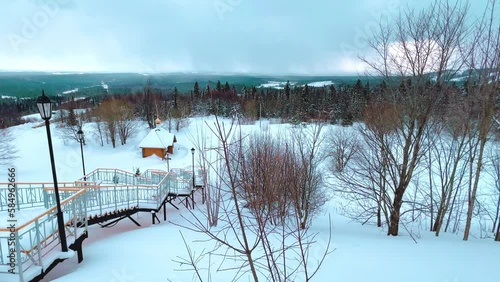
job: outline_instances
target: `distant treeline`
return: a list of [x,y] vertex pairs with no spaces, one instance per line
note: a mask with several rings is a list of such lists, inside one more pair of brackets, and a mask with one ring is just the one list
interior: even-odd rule
[[[370,101],[380,99],[382,92],[387,90],[388,86],[384,81],[376,84],[364,83],[359,79],[353,84],[334,84],[322,87],[311,87],[307,85],[292,85],[288,81],[282,89],[250,87],[240,86],[239,90],[233,84],[218,82],[201,88],[199,83],[195,82],[191,90],[182,92],[175,88],[171,91],[155,88],[150,79],[141,91],[124,90],[120,93],[108,93],[104,92],[91,97],[79,98],[70,95],[62,96],[49,96],[54,103],[56,109],[68,109],[69,105],[78,108],[94,108],[107,99],[118,99],[127,101],[134,109],[134,113],[137,118],[142,118],[152,124],[154,118],[185,117],[200,115],[210,115],[215,114],[225,117],[237,116],[250,120],[261,118],[279,118],[285,121],[295,123],[317,120],[348,125],[355,121],[363,120],[364,111]],[[23,123],[21,116],[30,114],[37,113],[36,98],[19,98],[17,99],[0,99],[0,127],[3,128]],[[463,85],[453,86],[456,91],[463,91]],[[402,85],[393,86],[401,89],[406,86]],[[411,80],[404,82],[411,84]]]

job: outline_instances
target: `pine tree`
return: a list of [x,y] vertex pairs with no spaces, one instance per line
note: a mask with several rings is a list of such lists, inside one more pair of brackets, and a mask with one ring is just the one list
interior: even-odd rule
[[200,97],[200,93],[199,86],[198,82],[196,81],[194,85],[193,93],[195,98],[198,99]]
[[229,93],[231,92],[231,88],[228,82],[226,81],[224,88],[224,93]]
[[288,80],[287,83],[285,85],[284,90],[286,98],[288,101],[290,98],[290,83]]
[[174,103],[173,107],[174,105],[174,109],[177,109],[178,107],[178,90],[175,86],[173,94]]
[[236,88],[235,85],[232,85],[231,92],[232,90],[232,95],[235,95],[235,97],[238,93]]
[[258,99],[257,94],[257,89],[254,85],[252,88],[251,98],[256,100]]
[[307,121],[308,117],[310,113],[310,90],[308,84],[306,84],[302,92],[302,95],[300,103],[301,103],[300,108],[300,117],[302,121]]

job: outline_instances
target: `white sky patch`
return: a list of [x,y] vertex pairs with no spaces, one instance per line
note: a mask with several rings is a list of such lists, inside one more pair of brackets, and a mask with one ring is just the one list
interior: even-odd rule
[[[434,72],[438,71],[440,63],[440,54],[443,52],[441,47],[438,42],[431,40],[425,40],[421,41],[406,41],[404,45],[400,42],[395,42],[389,45],[389,56],[391,61],[391,65],[396,66],[396,69],[390,70],[396,74],[401,72],[405,75],[412,75],[413,69],[415,68],[417,73],[422,66],[424,73]],[[460,56],[458,48],[457,46],[447,63],[446,70],[452,70],[461,67],[455,63]]]

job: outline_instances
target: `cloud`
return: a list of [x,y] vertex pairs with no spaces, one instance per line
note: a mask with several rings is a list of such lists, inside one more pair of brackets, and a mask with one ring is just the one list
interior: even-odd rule
[[359,68],[356,57],[367,48],[356,41],[359,32],[365,33],[370,24],[377,21],[380,15],[392,13],[401,5],[413,2],[409,0],[356,0],[345,2],[322,0],[308,2],[296,0],[153,0],[134,1],[62,0],[11,0],[3,2],[0,14],[0,69],[15,70],[42,70],[164,72],[184,71],[215,72],[330,74],[356,73]]

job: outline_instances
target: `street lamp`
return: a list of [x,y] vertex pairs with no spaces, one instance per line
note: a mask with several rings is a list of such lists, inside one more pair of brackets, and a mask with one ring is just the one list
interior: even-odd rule
[[53,179],[54,183],[54,188],[57,208],[57,212],[58,230],[61,243],[61,247],[63,252],[67,252],[68,250],[65,231],[64,226],[64,222],[63,215],[61,207],[56,173],[54,157],[51,136],[49,119],[50,121],[52,114],[52,103],[49,98],[45,95],[42,89],[42,96],[38,97],[36,103],[41,117],[45,122],[46,130],[47,134],[49,151],[51,162]]
[[80,143],[81,151],[82,165],[83,169],[84,181],[86,181],[85,163],[84,162],[83,144],[84,138],[84,133],[81,128],[80,128],[77,133],[77,136]]
[[195,187],[195,178],[194,163],[194,159],[195,149],[193,148],[191,149],[192,157],[192,166],[193,180],[192,178],[193,184],[193,190]]
[[191,193],[193,208],[194,210],[194,199],[195,183],[195,179],[194,162],[194,157],[195,149],[193,148],[191,149],[192,157],[192,174],[193,174],[192,178],[193,183],[192,184],[192,189]]
[[168,152],[166,152],[167,167],[167,171],[170,171],[169,164],[170,157]]

